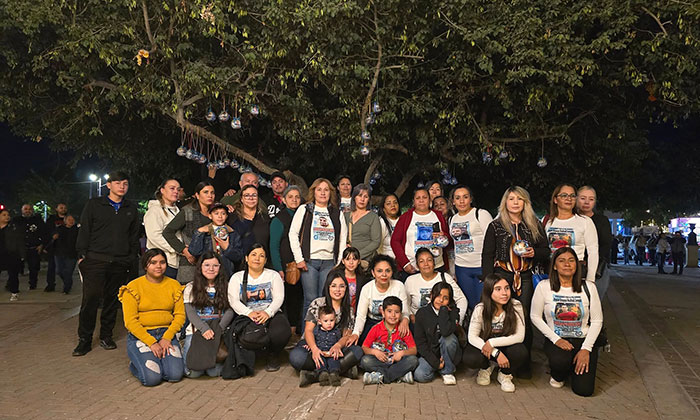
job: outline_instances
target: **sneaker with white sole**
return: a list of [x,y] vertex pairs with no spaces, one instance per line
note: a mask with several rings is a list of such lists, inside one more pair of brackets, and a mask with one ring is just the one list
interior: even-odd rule
[[365,385],[378,384],[382,384],[383,382],[383,376],[381,372],[374,371],[376,372],[365,372],[363,376],[363,382]]
[[10,297],[10,301],[12,302],[14,301],[18,301],[19,297],[19,294],[17,293],[12,293]]
[[412,372],[407,372],[400,380],[400,382],[409,384],[413,384],[414,382],[414,380]]
[[492,370],[488,369],[480,369],[477,375],[476,379],[476,383],[479,385],[483,386],[487,386],[491,383],[491,378]]
[[556,380],[552,377],[550,377],[550,381],[549,382],[552,387],[557,389],[561,388],[566,384],[562,381],[563,382],[560,382]]
[[446,375],[442,375],[443,383],[446,385],[456,385],[457,383],[455,376],[451,374],[444,374]]
[[505,374],[499,371],[497,377],[497,379],[501,386],[502,391],[510,393],[515,392],[515,386],[512,381],[514,376],[510,374]]

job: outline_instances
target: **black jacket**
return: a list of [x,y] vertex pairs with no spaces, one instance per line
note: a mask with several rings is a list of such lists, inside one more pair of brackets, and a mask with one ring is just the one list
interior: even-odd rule
[[[494,266],[497,261],[510,261],[510,252],[513,236],[512,232],[504,228],[498,218],[491,222],[485,234],[482,255],[482,277],[494,273]],[[534,263],[539,263],[547,267],[550,253],[549,245],[543,227],[538,223],[538,229],[540,234],[540,238],[536,243],[533,239],[533,235],[524,223],[520,222],[517,226],[519,238],[529,241],[530,246],[534,248]]]
[[10,223],[4,228],[0,229],[4,243],[1,249],[7,254],[5,255],[0,254],[1,257],[6,257],[22,259],[26,258],[26,249],[24,245],[23,233],[14,223]]
[[45,224],[46,228],[46,249],[48,253],[53,253],[54,246],[54,242],[53,235],[58,232],[58,228],[64,224],[64,217],[61,217],[56,214],[53,214],[48,217]]
[[53,243],[53,251],[56,256],[71,258],[77,258],[76,244],[78,235],[78,227],[76,226],[69,228],[65,226],[59,226],[56,230],[58,237]]
[[441,353],[439,341],[441,337],[447,337],[455,333],[459,316],[459,309],[455,307],[450,310],[446,307],[441,307],[437,315],[431,303],[418,310],[415,316],[414,337],[418,353],[422,357],[435,369],[439,369]]
[[39,215],[33,215],[29,217],[18,216],[14,219],[14,223],[20,231],[24,232],[24,245],[28,248],[35,248],[40,245],[46,245],[47,240],[46,235],[46,226],[42,219]]
[[116,261],[132,263],[138,255],[140,249],[139,238],[139,223],[137,207],[128,200],[124,199],[118,212],[116,212],[106,197],[94,198],[88,201],[82,212],[77,242],[78,257],[88,257],[103,261]]

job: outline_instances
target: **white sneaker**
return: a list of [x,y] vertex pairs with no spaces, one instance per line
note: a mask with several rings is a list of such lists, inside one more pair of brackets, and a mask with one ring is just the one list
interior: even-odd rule
[[490,384],[491,380],[491,375],[492,371],[489,367],[489,369],[480,369],[477,375],[476,379],[476,383],[479,385],[483,386],[487,386]]
[[414,382],[414,378],[412,372],[407,372],[399,381],[403,383],[409,384],[413,384]]
[[374,371],[376,372],[365,372],[363,378],[363,382],[365,385],[378,384],[382,384],[383,382],[383,377],[382,373],[378,372]]
[[550,377],[550,381],[549,382],[552,387],[558,389],[563,387],[565,383],[563,381],[561,382],[557,381],[552,377]]
[[515,386],[512,381],[513,377],[511,374],[504,374],[499,370],[497,377],[497,379],[501,386],[502,391],[510,393],[515,392]]
[[455,376],[451,374],[444,374],[446,375],[442,375],[443,383],[446,385],[456,385],[457,382]]
[[14,301],[18,301],[19,297],[19,294],[17,293],[12,293],[10,297],[10,301],[12,302]]

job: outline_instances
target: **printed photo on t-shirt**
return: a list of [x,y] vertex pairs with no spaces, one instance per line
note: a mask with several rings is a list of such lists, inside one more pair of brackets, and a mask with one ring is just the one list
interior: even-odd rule
[[247,306],[251,309],[256,310],[260,310],[264,309],[272,303],[272,293],[271,289],[272,287],[270,282],[263,283],[254,285],[248,284],[247,289],[245,292],[247,297]]
[[314,240],[321,241],[334,241],[335,237],[335,233],[329,216],[327,212],[314,211],[313,224],[312,228],[312,232]]
[[419,291],[420,295],[419,306],[421,308],[429,304],[430,302],[430,296],[431,288],[421,288]]
[[380,308],[383,302],[383,298],[382,300],[372,300],[369,307],[368,316],[369,317],[375,320],[380,319],[382,318],[380,312]]
[[457,222],[453,223],[451,228],[450,233],[454,240],[455,248],[455,253],[459,254],[468,253],[474,252],[474,243],[470,233],[470,223],[467,221],[463,222]]
[[414,252],[416,252],[421,248],[429,248],[433,246],[433,222],[419,222],[415,222],[416,228],[416,238],[414,248]]
[[[197,308],[196,311],[201,319],[209,319],[218,318],[218,311],[212,306],[208,306],[203,308]],[[208,298],[213,301],[215,294],[215,290],[212,288],[207,290]]]
[[584,312],[583,304],[581,296],[565,296],[556,294],[553,296],[554,310],[552,316],[554,327],[554,332],[561,337],[581,337],[583,333],[581,329]]
[[559,248],[572,246],[575,242],[575,233],[573,228],[550,227],[547,231],[549,244],[552,252]]

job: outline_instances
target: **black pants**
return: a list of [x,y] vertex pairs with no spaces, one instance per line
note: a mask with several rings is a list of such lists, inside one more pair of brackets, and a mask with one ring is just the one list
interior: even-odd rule
[[658,273],[664,273],[664,268],[663,270],[665,259],[666,261],[666,253],[659,253],[657,256],[658,260],[657,263],[658,269]]
[[685,262],[685,252],[682,252],[678,253],[672,253],[673,267],[673,273],[683,274],[683,270]]
[[298,335],[303,332],[302,318],[303,298],[303,294],[300,280],[296,285],[291,285],[285,282],[284,285],[285,293],[285,297],[282,309],[292,327],[296,327]]
[[595,346],[590,354],[589,367],[588,372],[579,375],[574,373],[574,358],[580,349],[585,339],[581,338],[564,338],[573,345],[574,349],[570,351],[563,350],[555,345],[549,340],[545,338],[544,351],[549,360],[551,375],[556,381],[562,382],[570,376],[572,389],[574,393],[580,396],[592,396],[595,386],[595,379],[598,356],[598,348]]
[[642,264],[646,261],[645,248],[645,247],[636,247],[636,255],[635,260],[638,265],[644,265]]
[[[520,301],[523,307],[525,319],[525,337],[523,342],[528,352],[528,358],[525,365],[529,365],[530,359],[530,355],[533,339],[533,333],[532,326],[529,315],[530,315],[530,308],[534,290],[532,279],[532,271],[529,270],[521,273],[521,293],[519,296],[512,290],[512,297]],[[512,287],[514,279],[514,273],[509,272],[504,270],[499,267],[496,267],[494,272],[507,280]]]
[[14,255],[2,255],[0,258],[0,274],[3,271],[8,271],[8,276],[7,289],[12,293],[19,293],[19,274],[21,266],[21,260],[18,256]]
[[128,276],[129,264],[125,262],[109,262],[97,260],[90,258],[86,258],[78,265],[83,277],[83,293],[79,319],[78,334],[80,339],[91,341],[95,327],[98,308],[101,300],[103,301],[100,323],[100,339],[111,338],[119,306],[117,295],[119,288],[126,283]]
[[40,254],[38,253],[36,248],[26,248],[26,257],[25,259],[27,263],[29,274],[29,284],[32,289],[37,287],[38,279],[38,275],[40,268]]
[[[499,370],[505,374],[511,374],[512,371],[516,371],[522,365],[529,360],[529,353],[523,343],[518,343],[510,346],[498,347],[498,348],[507,358],[510,364],[510,368],[503,368]],[[493,358],[488,359],[483,355],[479,349],[470,344],[463,351],[462,361],[467,367],[475,369],[485,369],[489,367],[489,360],[497,361]]]
[[278,311],[270,320],[268,326],[268,332],[270,343],[268,349],[270,353],[276,353],[284,349],[290,338],[291,334],[291,328],[287,317],[282,313]]
[[56,268],[55,255],[52,249],[51,251],[48,251],[47,256],[48,261],[47,274],[46,281],[47,279],[47,286],[50,288],[55,288],[56,280]]

